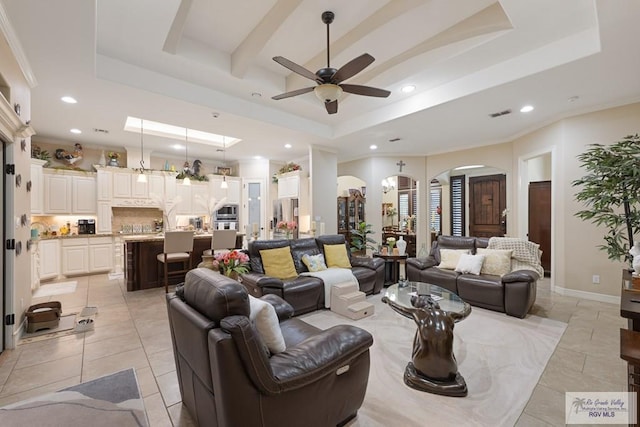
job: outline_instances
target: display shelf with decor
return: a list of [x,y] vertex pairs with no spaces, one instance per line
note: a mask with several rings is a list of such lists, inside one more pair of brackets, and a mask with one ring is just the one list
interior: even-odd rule
[[338,233],[344,235],[346,240],[351,247],[352,239],[352,234],[350,230],[357,229],[360,223],[365,222],[365,212],[366,198],[361,194],[359,190],[350,191],[350,196],[337,197],[337,211]]

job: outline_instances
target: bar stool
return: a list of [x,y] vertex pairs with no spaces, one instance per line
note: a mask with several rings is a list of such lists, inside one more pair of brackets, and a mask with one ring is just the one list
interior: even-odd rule
[[[161,264],[158,265],[163,267],[165,292],[168,293],[168,280],[169,276],[186,274],[192,267],[192,258],[194,234],[193,231],[173,231],[171,232],[165,232],[163,253],[157,255],[157,259]],[[168,265],[175,263],[182,263],[182,269],[169,271]]]
[[212,236],[211,249],[207,250],[202,254],[207,255],[215,255],[215,251],[218,250],[227,249],[228,250],[235,249],[236,245],[236,241],[237,231],[232,229],[226,229],[224,230],[212,230]]

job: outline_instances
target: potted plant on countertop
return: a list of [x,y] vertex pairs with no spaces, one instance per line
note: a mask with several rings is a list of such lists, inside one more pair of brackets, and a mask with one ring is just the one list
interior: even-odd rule
[[350,230],[351,236],[350,249],[353,254],[365,256],[367,249],[376,250],[377,241],[368,236],[376,232],[371,229],[372,225],[363,221],[358,224],[357,228]]
[[583,220],[587,220],[599,226],[604,226],[608,233],[603,237],[606,244],[600,245],[599,249],[606,250],[609,260],[631,260],[629,249],[634,246],[633,237],[640,229],[640,136],[637,134],[628,136],[610,145],[591,144],[589,149],[576,157],[588,174],[581,178],[572,182],[572,186],[581,187],[574,197],[587,207],[574,215]]

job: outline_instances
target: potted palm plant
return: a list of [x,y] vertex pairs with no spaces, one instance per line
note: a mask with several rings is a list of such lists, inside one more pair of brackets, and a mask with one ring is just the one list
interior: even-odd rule
[[350,230],[351,236],[350,248],[351,252],[357,255],[366,255],[366,249],[376,250],[374,245],[378,243],[368,235],[375,234],[375,231],[371,230],[372,225],[363,221],[358,224],[357,228]]
[[588,150],[578,156],[581,165],[588,173],[584,176],[571,184],[580,188],[575,197],[585,204],[585,209],[578,211],[575,216],[606,228],[607,232],[603,237],[605,244],[599,246],[600,250],[605,250],[611,260],[631,259],[629,251],[634,244],[633,237],[640,229],[640,136],[637,134],[628,136],[610,145],[592,144]]

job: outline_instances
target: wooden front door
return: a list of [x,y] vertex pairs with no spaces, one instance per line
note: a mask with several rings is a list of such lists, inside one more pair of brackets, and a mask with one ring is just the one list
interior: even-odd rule
[[539,244],[542,251],[541,263],[545,271],[545,275],[550,274],[551,264],[551,181],[541,181],[539,182],[530,182],[528,193],[528,236],[529,240]]
[[502,174],[492,175],[469,178],[469,235],[475,237],[483,237],[504,236],[506,233],[506,219],[501,216],[506,207],[506,175]]

